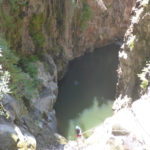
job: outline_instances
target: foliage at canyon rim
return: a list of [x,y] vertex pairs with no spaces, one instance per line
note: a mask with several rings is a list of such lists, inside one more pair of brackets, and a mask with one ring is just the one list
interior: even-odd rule
[[10,85],[10,90],[12,91],[12,95],[17,99],[19,100],[24,99],[24,98],[28,100],[35,96],[36,96],[38,87],[40,81],[37,78],[37,70],[36,61],[37,61],[36,57],[32,56],[28,58],[19,58],[14,52],[10,50],[6,41],[1,38],[0,39],[0,44],[3,55],[4,56],[0,59],[0,63],[2,64],[4,70],[8,70],[9,71],[11,76]]

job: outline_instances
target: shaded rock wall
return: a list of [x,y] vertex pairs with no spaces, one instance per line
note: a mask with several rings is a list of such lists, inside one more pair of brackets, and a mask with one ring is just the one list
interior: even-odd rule
[[3,100],[3,105],[8,115],[8,119],[7,117],[1,115],[0,118],[0,137],[1,141],[0,145],[0,149],[4,150],[6,149],[10,150],[17,149],[21,148],[26,150],[30,148],[31,149],[35,150],[37,146],[37,150],[44,148],[48,148],[53,145],[59,146],[59,145],[56,138],[54,134],[55,131],[56,133],[56,124],[55,111],[53,110],[49,111],[47,115],[41,112],[41,110],[34,108],[35,109],[29,111],[25,110],[25,106],[9,95],[8,96],[7,94]]
[[[86,50],[90,50],[90,51],[96,48],[100,47],[116,40],[122,38],[126,30],[129,23],[129,18],[132,7],[134,3],[134,0],[129,1],[129,0],[122,1],[116,0],[118,1],[108,0],[103,1],[101,0],[91,1],[89,0],[88,2],[92,10],[93,14],[88,24],[88,28],[83,32],[75,31],[78,33],[76,37],[77,41],[74,46],[76,46],[74,48],[73,55],[78,56]],[[74,38],[73,41],[75,40]]]
[[150,1],[148,0],[146,1],[137,1],[136,6],[133,8],[131,20],[131,24],[126,32],[124,39],[124,43],[119,53],[119,60],[120,62],[118,70],[118,74],[119,78],[117,88],[117,93],[118,101],[122,99],[125,96],[127,96],[133,99],[133,100],[139,97],[140,95],[140,85],[141,83],[138,77],[138,73],[139,75],[142,71],[142,68],[146,65],[146,61],[148,61],[150,57],[150,51],[149,46],[150,48],[150,41],[149,43],[150,37],[150,17],[149,13],[150,9]]

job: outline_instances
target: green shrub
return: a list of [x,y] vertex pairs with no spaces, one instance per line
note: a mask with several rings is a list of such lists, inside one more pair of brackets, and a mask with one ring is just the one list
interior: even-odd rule
[[36,63],[38,59],[36,56],[31,56],[27,58],[26,57],[22,58],[21,62],[23,70],[25,70],[23,71],[27,73],[31,76],[29,77],[35,78],[36,77],[38,73],[38,69]]
[[43,14],[38,14],[40,15],[34,14],[30,22],[29,29],[31,35],[33,39],[34,45],[35,43],[36,48],[40,50],[42,48],[45,41],[45,38],[43,33],[42,32],[42,27],[44,23],[45,19]]
[[92,15],[92,11],[86,0],[82,0],[83,2],[82,1],[83,5],[82,12],[80,16],[79,15],[79,19],[81,22],[81,29],[82,31],[86,29],[87,29],[89,20],[91,19]]
[[18,10],[21,6],[27,5],[26,4],[28,0],[8,0],[9,3],[13,11],[14,11]]
[[146,90],[149,82],[146,76],[149,71],[150,67],[150,62],[148,62],[150,61],[146,62],[146,66],[142,69],[142,73],[140,74],[138,74],[138,76],[141,81],[140,87],[143,89],[144,92]]
[[132,35],[129,40],[128,43],[130,50],[132,51],[134,48],[136,37],[135,35]]
[[34,73],[32,71],[31,75],[27,73],[29,72],[27,70],[25,73],[19,65],[19,57],[16,56],[8,47],[7,43],[1,38],[0,39],[0,47],[2,51],[3,55],[4,56],[0,59],[0,63],[3,65],[3,69],[9,71],[11,76],[10,83],[10,88],[12,92],[12,95],[17,99],[24,99],[22,98],[30,99],[36,96],[37,92],[37,85],[34,78],[32,78],[32,77]]
[[16,49],[17,46],[21,38],[21,30],[23,22],[23,21],[19,14],[20,13],[19,11],[13,12],[11,10],[9,15],[7,11],[5,11],[5,8],[1,7],[0,10],[0,26],[3,31],[4,31],[5,35],[5,36],[7,40],[14,49]]
[[88,23],[91,18],[93,13],[90,6],[89,5],[86,0],[81,0],[82,4],[83,5],[79,7],[79,5],[76,10],[77,11],[76,15],[75,13],[76,23],[78,27],[79,25],[80,31],[83,31],[87,29],[88,27]]
[[[35,86],[38,90],[41,86],[42,80],[37,78],[38,72],[37,62],[38,58],[38,57],[33,55],[27,58],[26,57],[22,58],[20,62],[21,62],[21,64],[23,71],[29,75],[32,79],[34,82],[33,81],[33,86]],[[32,87],[27,88],[29,89]]]

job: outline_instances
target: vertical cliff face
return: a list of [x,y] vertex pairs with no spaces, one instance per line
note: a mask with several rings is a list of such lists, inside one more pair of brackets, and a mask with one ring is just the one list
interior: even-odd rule
[[[1,25],[0,30],[5,32],[6,37],[13,49],[17,50],[17,53],[25,55],[37,55],[41,58],[43,54],[48,53],[52,56],[55,61],[59,73],[65,68],[69,61],[79,56],[84,54],[85,51],[92,51],[96,48],[100,47],[119,39],[122,38],[129,23],[129,18],[132,7],[136,0],[115,0],[117,1],[109,0],[97,0],[93,1],[87,0],[67,0],[63,1],[59,0],[49,1],[44,0],[44,1],[25,0],[20,2],[19,0],[13,1],[8,0],[4,1],[1,2],[1,13],[0,17]],[[63,76],[60,73],[59,76]]]
[[113,1],[108,0],[104,1],[100,0],[92,1],[89,0],[88,3],[89,4],[91,8],[92,14],[90,21],[88,22],[88,26],[86,30],[82,32],[80,30],[80,26],[79,26],[77,31],[75,31],[77,35],[76,36],[73,40],[73,43],[76,39],[76,41],[74,45],[74,49],[73,54],[76,56],[80,55],[80,53],[82,53],[87,50],[92,50],[95,48],[100,47],[118,39],[122,38],[127,28],[129,22],[128,18],[129,18],[132,7],[134,3],[134,1],[127,1],[129,0],[121,1]]
[[[2,1],[1,11],[2,13],[0,19],[4,22],[0,28],[5,31],[7,39],[9,39],[12,46],[20,52],[24,54],[39,54],[47,52],[54,56],[58,58],[62,57],[63,63],[74,58],[83,54],[87,50],[92,50],[97,47],[105,45],[117,39],[122,38],[128,25],[131,9],[134,3],[134,0],[126,0],[122,1],[118,0],[114,2],[113,0],[105,0],[107,1],[100,0],[92,1],[88,0],[74,1],[67,0],[63,1],[59,0],[51,1],[39,1],[41,0],[33,1],[33,0],[21,2],[17,1],[12,2],[8,0],[6,1]],[[9,27],[8,23],[15,24]]]
[[[124,44],[121,49],[119,53],[119,59],[120,63],[119,65],[118,72],[119,78],[117,88],[117,96],[119,101],[123,97],[127,96],[133,99],[134,100],[140,96],[140,85],[142,86],[141,87],[146,89],[143,84],[146,82],[144,78],[145,78],[144,74],[143,72],[143,77],[140,78],[144,81],[139,81],[141,80],[140,79],[137,75],[142,73],[142,70],[145,65],[146,66],[147,61],[149,61],[150,56],[150,52],[149,48],[150,44],[149,39],[150,41],[150,33],[149,35],[150,29],[150,23],[149,21],[150,17],[149,12],[150,8],[150,4],[148,0],[144,0],[146,1],[138,1],[132,12],[131,23],[125,35],[124,40]],[[145,83],[145,86],[149,85]]]

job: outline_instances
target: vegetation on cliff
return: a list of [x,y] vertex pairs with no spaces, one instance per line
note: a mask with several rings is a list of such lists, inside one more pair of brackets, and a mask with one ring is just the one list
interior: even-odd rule
[[34,14],[31,20],[30,21],[29,27],[29,31],[33,39],[33,41],[36,47],[36,51],[42,51],[42,48],[45,41],[45,38],[43,33],[42,30],[43,25],[45,21],[44,15],[42,14],[36,15],[38,14]]
[[79,28],[80,31],[83,31],[87,29],[88,27],[88,23],[90,20],[92,16],[92,12],[91,8],[87,2],[86,0],[81,0],[81,1],[77,3],[75,2],[73,3],[74,9],[73,24],[72,22],[73,28]]
[[18,99],[28,99],[28,100],[35,96],[36,96],[37,92],[38,85],[37,72],[37,67],[35,63],[36,59],[35,61],[32,57],[28,58],[20,59],[14,52],[10,50],[8,45],[6,41],[1,38],[0,39],[0,45],[3,56],[2,58],[1,56],[0,62],[2,65],[4,70],[8,70],[9,71],[11,76],[10,81],[10,86],[9,86],[13,96]]
[[18,0],[11,0],[5,1],[1,0],[0,5],[0,21],[1,19],[0,26],[1,30],[5,33],[5,38],[6,36],[7,41],[13,49],[17,49],[19,45],[19,43],[21,39],[21,28],[23,24],[22,16],[23,14],[22,10],[26,3],[24,3]]

